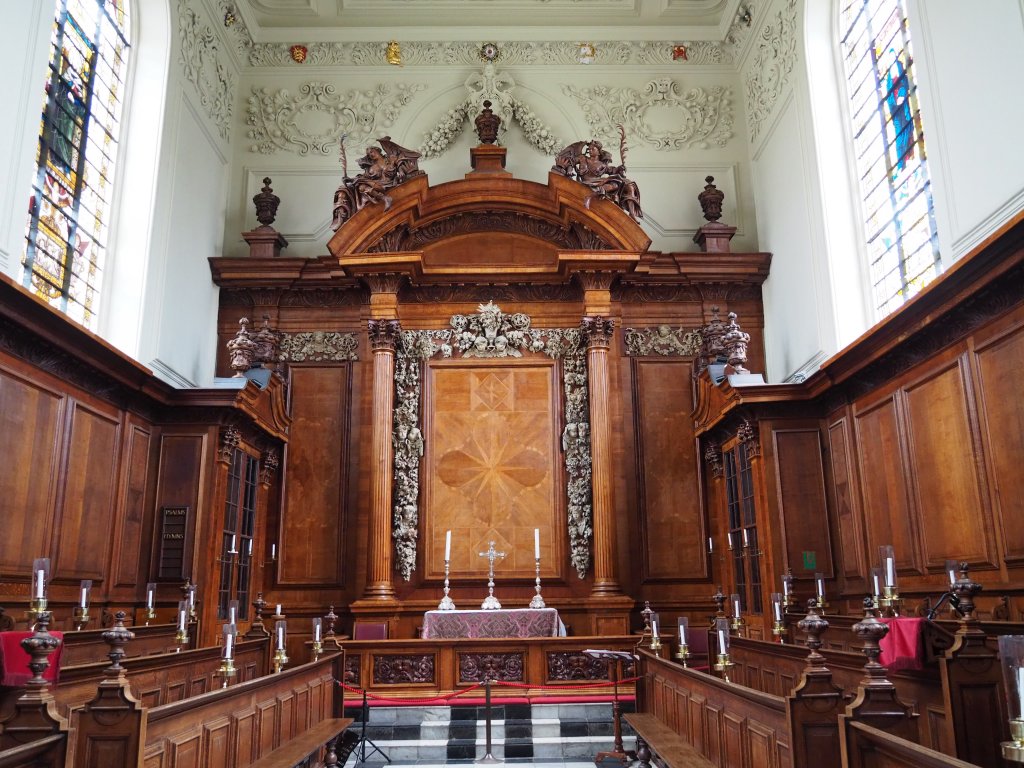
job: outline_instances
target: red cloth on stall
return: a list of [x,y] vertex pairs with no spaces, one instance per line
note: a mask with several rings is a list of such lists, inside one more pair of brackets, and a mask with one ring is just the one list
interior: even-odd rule
[[884,618],[880,620],[889,626],[889,632],[880,642],[881,654],[879,662],[890,671],[923,669],[924,661],[923,633],[925,618],[901,618]]
[[[0,633],[0,685],[11,687],[22,687],[33,677],[28,665],[32,657],[21,647],[21,640],[33,636],[32,632],[20,632],[10,631]],[[63,632],[51,632],[51,634],[62,642],[49,657],[50,665],[42,675],[51,685],[56,684],[59,676],[60,659],[63,651]]]

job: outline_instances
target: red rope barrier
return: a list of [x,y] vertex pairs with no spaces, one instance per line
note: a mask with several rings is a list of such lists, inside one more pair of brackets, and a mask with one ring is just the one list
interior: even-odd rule
[[[406,704],[427,704],[447,701],[483,687],[485,683],[476,683],[469,687],[452,693],[428,698],[405,698],[401,699],[385,697],[370,693],[358,687],[350,686],[338,680],[338,685],[347,691],[360,695],[366,694],[367,698],[382,702]],[[521,689],[533,689],[557,691],[578,690],[587,690],[597,688],[606,688],[612,683],[606,682],[583,683],[576,685],[534,685],[509,681],[492,681],[492,686],[502,686]],[[619,685],[637,682],[641,677],[634,677],[619,681]]]

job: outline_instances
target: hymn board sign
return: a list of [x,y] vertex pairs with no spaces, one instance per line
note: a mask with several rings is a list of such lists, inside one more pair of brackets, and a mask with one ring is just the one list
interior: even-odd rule
[[178,580],[184,577],[185,541],[189,511],[189,506],[163,506],[160,511],[160,533],[157,578],[162,579]]

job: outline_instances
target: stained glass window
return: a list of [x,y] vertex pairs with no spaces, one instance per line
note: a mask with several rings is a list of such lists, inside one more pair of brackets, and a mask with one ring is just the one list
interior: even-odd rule
[[880,317],[892,312],[940,273],[942,266],[939,249],[925,149],[904,0],[842,0],[840,18],[841,49],[847,81],[857,172],[860,186],[874,305]]
[[113,183],[128,53],[128,0],[57,0],[48,73],[43,102],[37,156],[37,168],[31,191],[24,260],[24,285],[87,327],[95,327],[102,271],[108,242]]

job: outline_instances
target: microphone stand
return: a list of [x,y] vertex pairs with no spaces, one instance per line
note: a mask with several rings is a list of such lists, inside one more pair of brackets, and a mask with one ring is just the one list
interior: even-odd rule
[[949,603],[959,616],[964,616],[959,607],[960,601],[958,596],[951,592],[947,591],[940,597],[935,606],[930,609],[926,615],[928,621],[934,620],[937,614],[944,604]]

